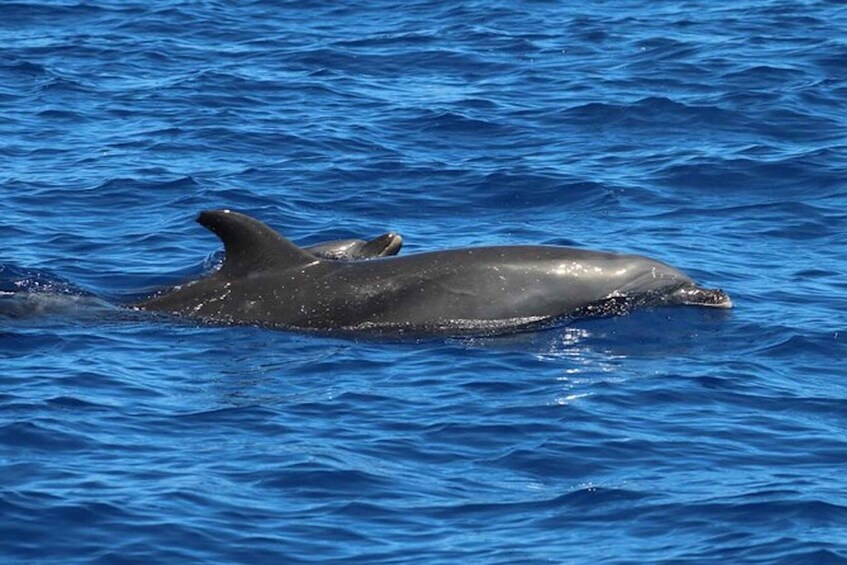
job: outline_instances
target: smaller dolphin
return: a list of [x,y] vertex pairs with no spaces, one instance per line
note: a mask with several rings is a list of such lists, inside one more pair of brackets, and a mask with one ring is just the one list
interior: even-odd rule
[[367,241],[358,239],[335,240],[304,247],[304,250],[322,259],[346,261],[364,260],[395,255],[400,251],[403,240],[399,234],[389,232]]
[[[361,261],[336,261],[323,259],[295,245],[262,222],[230,210],[202,211],[197,221],[218,236],[225,246],[225,260],[218,272],[162,292],[134,306],[138,309],[171,313],[214,323],[258,325],[283,329],[428,335],[489,335],[537,329],[572,319],[623,314],[640,305],[687,305],[728,308],[733,304],[724,291],[699,287],[689,276],[666,264],[647,257],[556,246],[510,246],[457,249]],[[393,250],[396,236],[388,233],[376,249]]]

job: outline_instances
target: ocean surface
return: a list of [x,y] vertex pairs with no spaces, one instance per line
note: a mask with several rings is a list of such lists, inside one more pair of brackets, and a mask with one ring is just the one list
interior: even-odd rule
[[[682,1],[295,2],[23,0],[0,4],[0,563],[541,563],[847,563],[847,5],[840,1]],[[705,285],[726,289],[735,309],[654,308],[621,317],[578,321],[547,331],[491,338],[401,340],[324,337],[248,327],[216,327],[146,316],[114,305],[215,267],[221,243],[193,221],[200,209],[231,208],[259,217],[301,245],[396,230],[406,238],[403,254],[473,245],[558,244],[645,254],[675,265]]]

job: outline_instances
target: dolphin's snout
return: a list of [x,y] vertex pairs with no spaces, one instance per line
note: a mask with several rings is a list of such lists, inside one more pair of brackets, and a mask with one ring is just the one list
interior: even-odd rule
[[729,309],[733,307],[732,300],[726,292],[720,289],[708,289],[697,287],[686,287],[678,290],[674,294],[682,304],[698,306]]
[[403,242],[403,238],[398,233],[391,232],[386,235],[386,243],[385,248],[382,254],[384,256],[388,256],[395,255],[399,252]]
[[388,232],[366,243],[361,252],[363,255],[371,257],[385,257],[395,255],[399,252],[403,242],[403,237],[394,232]]

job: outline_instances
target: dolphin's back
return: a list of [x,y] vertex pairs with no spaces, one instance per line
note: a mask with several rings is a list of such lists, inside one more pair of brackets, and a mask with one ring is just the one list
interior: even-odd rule
[[373,326],[441,327],[529,323],[566,316],[580,309],[613,296],[627,285],[629,292],[640,292],[670,285],[678,287],[691,282],[689,278],[671,267],[644,257],[561,247],[512,246],[465,249],[426,253],[356,264],[335,265],[321,278],[326,289],[346,289],[330,302],[340,314],[351,309],[358,310],[357,319]]

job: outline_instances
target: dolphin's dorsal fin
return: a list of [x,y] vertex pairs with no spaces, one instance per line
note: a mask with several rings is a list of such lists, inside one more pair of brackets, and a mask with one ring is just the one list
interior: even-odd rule
[[196,221],[214,233],[222,240],[225,250],[225,260],[220,272],[226,276],[238,276],[251,272],[264,270],[275,267],[292,267],[317,262],[318,258],[298,247],[262,222],[243,214],[228,210],[208,210],[200,213]]

